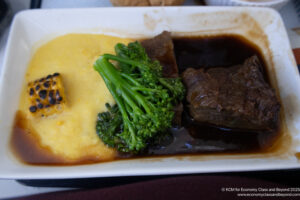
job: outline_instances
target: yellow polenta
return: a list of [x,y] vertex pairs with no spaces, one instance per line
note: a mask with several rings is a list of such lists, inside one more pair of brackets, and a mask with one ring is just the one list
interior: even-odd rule
[[[19,108],[24,113],[28,121],[40,139],[41,145],[50,149],[56,155],[68,160],[79,160],[85,157],[90,157],[101,160],[107,160],[112,159],[117,152],[103,144],[97,135],[95,130],[97,113],[105,111],[105,103],[114,103],[113,99],[100,75],[93,68],[94,61],[103,53],[114,53],[114,47],[116,43],[121,42],[126,44],[132,40],[102,35],[86,34],[69,34],[57,38],[40,47],[33,56],[29,64],[26,74],[24,87],[22,91]],[[48,117],[33,117],[29,111],[29,106],[28,93],[26,90],[27,83],[57,72],[62,75],[66,98],[66,109],[61,113],[52,115]]]

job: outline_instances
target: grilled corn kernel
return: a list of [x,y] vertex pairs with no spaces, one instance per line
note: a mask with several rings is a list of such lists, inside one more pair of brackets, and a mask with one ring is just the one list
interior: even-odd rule
[[63,87],[61,75],[59,73],[55,73],[42,78],[28,83],[28,91],[30,103],[29,111],[34,115],[37,116],[47,116],[51,115],[55,113],[61,113],[63,110],[65,106],[66,100]]

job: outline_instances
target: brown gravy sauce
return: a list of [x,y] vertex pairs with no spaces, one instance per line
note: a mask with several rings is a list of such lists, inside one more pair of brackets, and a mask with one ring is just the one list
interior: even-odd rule
[[41,164],[46,163],[44,164],[64,163],[64,159],[54,156],[50,149],[40,145],[40,139],[36,133],[33,129],[27,122],[26,118],[21,111],[17,111],[12,132],[11,141],[11,146],[14,153],[22,160],[27,163],[34,164]]
[[[186,102],[184,102],[185,107],[182,118],[182,128],[173,128],[171,131],[173,137],[169,138],[169,141],[163,141],[168,144],[164,144],[151,147],[149,152],[155,155],[182,154],[186,153],[190,154],[201,153],[261,153],[271,148],[276,139],[281,135],[281,129],[270,132],[258,132],[220,127],[195,122],[189,115]],[[192,67],[197,69],[202,68],[223,67],[227,67],[243,63],[248,58],[256,54],[259,58],[263,66],[262,72],[266,81],[270,83],[268,76],[264,59],[260,50],[257,46],[240,36],[234,35],[222,35],[222,36],[178,38],[173,39],[176,58],[180,74],[187,68]]]
[[[145,157],[179,155],[220,154],[225,154],[264,153],[271,149],[276,150],[273,145],[277,139],[281,136],[283,132],[281,128],[272,132],[256,132],[211,126],[197,123],[190,117],[187,109],[185,107],[182,118],[182,127],[175,127],[170,130],[171,135],[157,145],[151,145],[147,151],[143,154],[138,156],[120,155],[119,159],[130,158]],[[258,55],[265,68],[265,63],[263,57],[259,48],[242,37],[235,35],[220,35],[222,36],[204,37],[193,37],[173,38],[176,58],[180,74],[188,67],[200,68],[203,67],[207,68],[212,67],[226,67],[243,63],[245,59],[255,54]],[[25,118],[18,112],[16,116],[11,138],[11,148],[18,158],[26,164],[45,165],[61,165],[88,164],[102,161],[95,158],[86,158],[71,162],[59,157],[55,155],[48,149],[40,145],[38,136],[27,127]],[[267,70],[262,69],[267,82],[269,82]],[[279,119],[281,124],[283,119]],[[183,105],[187,106],[185,101]]]
[[32,127],[27,122],[25,115],[21,111],[17,111],[15,118],[10,144],[13,153],[18,157],[20,161],[24,162],[25,164],[42,165],[70,165],[89,164],[99,162],[105,162],[109,160],[102,161],[104,160],[100,159],[102,158],[89,156],[83,157],[79,160],[72,160],[61,157],[56,155],[52,152],[50,148],[42,146],[38,135]]

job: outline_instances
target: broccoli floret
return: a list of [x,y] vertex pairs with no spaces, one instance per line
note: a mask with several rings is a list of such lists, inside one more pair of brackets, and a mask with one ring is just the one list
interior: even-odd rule
[[112,107],[107,102],[105,105],[108,111],[107,112],[103,112],[98,114],[96,129],[97,133],[104,143],[111,147],[118,147],[119,144],[123,144],[119,137],[116,136],[121,133],[123,129],[123,122],[122,117],[116,104]]
[[[106,85],[116,102],[116,107],[108,107],[108,111],[98,115],[97,132],[104,143],[112,147],[116,147],[120,152],[130,152],[137,153],[146,148],[149,140],[154,138],[160,133],[171,127],[172,120],[174,115],[173,108],[178,101],[182,100],[185,90],[183,85],[179,79],[170,79],[162,77],[162,68],[158,61],[151,61],[145,52],[144,48],[137,41],[126,46],[122,44],[118,44],[114,47],[117,55],[104,54],[95,62],[94,67],[102,77]],[[113,60],[118,62],[118,68],[113,65],[109,60]]]
[[[150,79],[150,83],[153,83],[152,79],[158,79],[161,85],[168,89],[172,94],[175,103],[176,103],[184,98],[184,93],[185,89],[180,79],[181,78],[166,78],[162,77],[162,68],[159,62],[157,61],[152,62],[139,42],[128,43],[128,46],[119,43],[115,47],[116,55],[122,58],[127,58],[141,63],[147,65],[147,67],[143,68],[140,67],[140,72],[136,70],[136,66],[128,64],[121,62],[119,64],[121,71],[133,74],[138,73],[143,73],[140,78],[145,82]],[[150,77],[146,80],[145,77]]]

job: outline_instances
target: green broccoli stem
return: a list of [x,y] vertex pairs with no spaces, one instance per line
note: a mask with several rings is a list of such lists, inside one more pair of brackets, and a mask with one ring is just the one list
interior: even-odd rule
[[[134,42],[127,45],[121,44],[116,44],[115,49],[116,55],[105,54],[98,59],[94,65],[95,70],[98,71],[110,92],[115,100],[116,104],[112,109],[98,115],[97,128],[97,132],[101,139],[108,145],[118,148],[119,151],[137,153],[146,148],[151,140],[157,137],[171,126],[174,113],[172,109],[176,102],[183,98],[184,89],[182,84],[179,79],[162,78],[162,68],[158,61],[152,61],[148,56],[140,43]],[[119,66],[115,67],[110,61],[117,61]]]
[[100,57],[96,62],[96,63],[94,66],[95,70],[99,72],[103,79],[106,84],[106,85],[116,102],[122,115],[123,119],[125,123],[124,124],[128,129],[130,133],[132,140],[135,144],[136,140],[136,137],[135,132],[131,124],[130,122],[129,124],[129,119],[128,115],[126,111],[126,107],[123,101],[116,90],[116,88],[107,77],[106,71],[102,69],[110,68],[109,64],[106,63],[104,59]]
[[124,73],[121,73],[121,76],[125,78],[130,81],[130,82],[136,86],[142,86],[139,82],[135,80],[131,77]]
[[[132,89],[132,86],[122,79],[121,73],[109,62],[105,56],[101,56],[96,62],[95,68],[100,74],[103,78],[109,90],[112,88],[111,83],[112,83],[116,84],[113,86],[117,89],[110,92],[112,93],[116,93],[112,96],[116,99],[116,96],[118,99],[120,94],[135,112],[142,114],[143,113],[142,111],[133,99],[135,99],[140,106],[141,104],[146,113],[152,115],[153,105],[148,102],[140,93],[135,90]],[[126,112],[125,107],[126,106],[122,106],[122,108],[120,108],[121,113]],[[117,101],[116,101],[118,105],[119,105]],[[107,55],[109,54],[104,54]],[[128,114],[127,117],[128,119]]]
[[[117,55],[118,56],[124,58],[128,58],[128,55],[125,55],[127,54],[123,52],[127,50],[124,50],[128,48],[124,45],[119,43],[116,45],[115,46],[115,51]],[[123,70],[122,71],[126,72],[130,72],[131,68],[131,65],[123,63],[119,63],[119,67]]]
[[[137,153],[145,149],[153,139],[155,140],[163,132],[171,127],[172,121],[174,115],[173,106],[184,97],[184,88],[179,79],[162,78],[162,67],[158,61],[153,61],[149,58],[141,44],[138,42],[134,42],[127,45],[121,44],[116,44],[115,49],[116,55],[105,54],[98,59],[94,65],[95,70],[100,74],[108,89],[115,100],[116,105],[106,112],[98,114],[98,118],[96,130],[99,136],[104,142],[110,146],[115,147],[122,152],[128,152]],[[111,62],[114,61],[119,62],[116,68]]]
[[[144,97],[139,93],[136,91],[131,89],[132,86],[128,84],[128,82],[123,80],[121,75],[122,73],[117,70],[107,59],[105,55],[109,55],[109,57],[115,57],[115,56],[107,54],[106,54],[102,56],[95,62],[98,63],[103,63],[103,68],[99,70],[103,70],[105,75],[106,75],[111,82],[115,83],[118,90],[123,94],[121,94],[124,98],[129,103],[133,110],[137,110],[138,113],[140,109],[139,106],[130,102],[135,102],[131,99],[136,99],[138,104],[140,104],[148,114],[152,114],[152,105],[148,103]],[[128,94],[130,94],[132,98],[130,98]]]
[[142,85],[137,81],[135,80],[131,77],[126,74],[122,73],[121,72],[121,76],[125,78],[133,84],[136,86],[132,86],[131,89],[137,91],[150,92],[155,93],[153,92],[157,92],[157,93],[161,91],[158,91],[160,90],[147,88]]
[[158,92],[156,93],[160,92],[160,91],[156,89],[152,89],[144,87],[133,87],[131,89],[136,91],[151,92],[153,93]]
[[96,64],[100,66],[96,68],[96,69],[104,79],[106,85],[110,85],[108,87],[117,89],[113,90],[116,93],[114,97],[114,99],[116,95],[119,99],[120,94],[124,99],[132,108],[134,110],[138,113],[142,113],[142,112],[131,97],[127,90],[124,90],[124,87],[130,87],[120,76],[120,75],[113,65],[104,58],[99,58],[96,62]]
[[[101,57],[108,59],[114,60],[119,62],[131,65],[138,67],[145,67],[142,63],[138,62],[136,62],[132,60],[125,58],[123,58],[109,54],[105,54]],[[145,100],[138,92],[135,92],[138,90],[133,90],[125,87],[126,90],[128,90],[128,92],[132,93],[133,97],[136,97],[139,101],[140,105],[141,103],[142,105],[148,114],[151,114],[151,110]],[[141,84],[140,84],[129,76],[123,73],[121,73],[121,77],[122,76],[137,86],[141,86]],[[106,62],[110,63],[107,61],[106,61]],[[117,71],[116,68],[115,71]],[[147,89],[143,90],[146,91],[146,90]],[[154,90],[153,91],[154,93]]]
[[170,85],[167,81],[166,82],[164,78],[160,78],[158,79],[160,83],[171,91],[173,91],[173,87],[175,86]]
[[105,71],[101,70],[105,68],[104,64],[102,62],[98,62],[98,59],[95,66],[94,64],[94,68],[99,72],[103,79],[106,84],[107,87],[115,100],[119,107],[122,115],[124,118],[128,118],[128,116],[126,112],[124,112],[125,110],[125,106],[123,101],[120,97],[116,89],[115,85],[113,85],[109,79],[108,80],[106,73],[105,75]]
[[134,61],[129,59],[116,56],[109,54],[104,54],[103,57],[107,59],[113,60],[123,63],[138,67],[142,67],[143,65],[142,63]]

